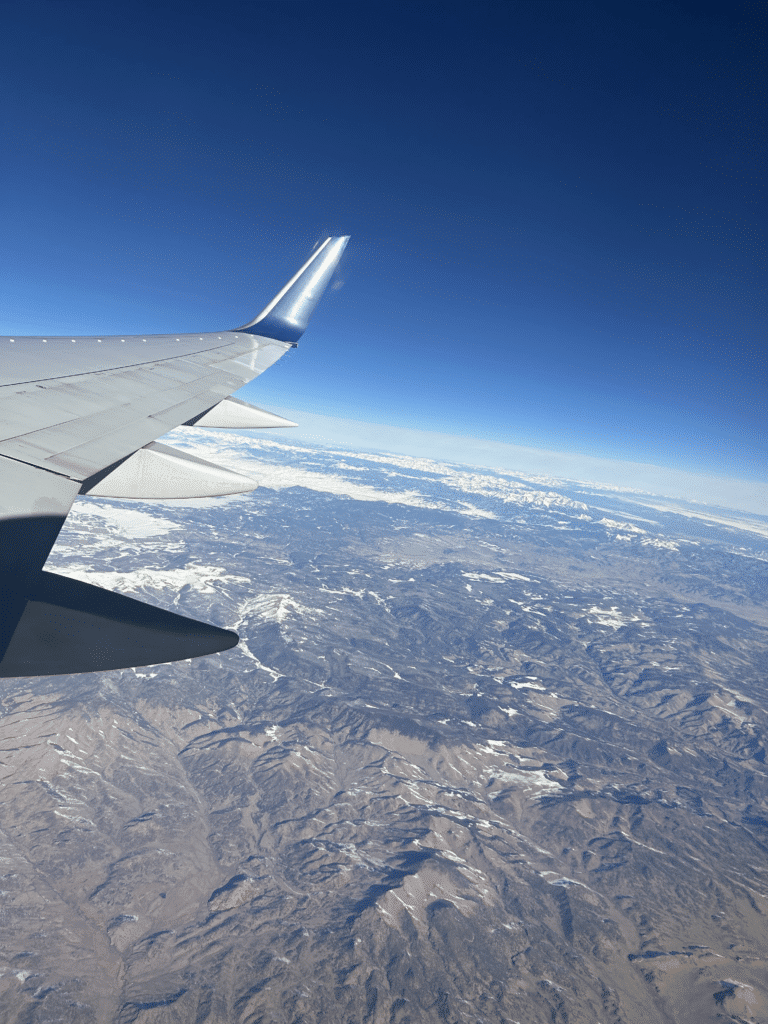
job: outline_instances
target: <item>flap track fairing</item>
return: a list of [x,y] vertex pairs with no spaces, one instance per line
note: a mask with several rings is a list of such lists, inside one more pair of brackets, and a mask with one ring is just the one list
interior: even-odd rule
[[253,406],[242,400],[234,398],[227,398],[203,414],[188,421],[183,425],[214,428],[243,429],[253,429],[285,427],[294,427],[298,425],[294,422],[270,412]]
[[257,488],[257,482],[251,478],[216,465],[191,454],[153,441],[137,451],[95,482],[85,481],[80,493],[98,497],[148,499],[200,498],[247,492]]

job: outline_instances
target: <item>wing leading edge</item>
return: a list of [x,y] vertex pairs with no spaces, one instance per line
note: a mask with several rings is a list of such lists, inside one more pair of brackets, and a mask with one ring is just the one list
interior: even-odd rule
[[178,616],[43,570],[43,566],[77,494],[138,498],[202,496],[253,489],[256,482],[156,442],[157,438],[182,424],[249,428],[287,426],[294,424],[228,396],[278,360],[301,336],[346,247],[348,236],[328,238],[255,319],[239,329],[199,334],[46,338],[0,338],[0,582],[4,609],[0,624],[0,676],[51,674],[112,669],[189,658],[226,649],[237,643],[237,634]]

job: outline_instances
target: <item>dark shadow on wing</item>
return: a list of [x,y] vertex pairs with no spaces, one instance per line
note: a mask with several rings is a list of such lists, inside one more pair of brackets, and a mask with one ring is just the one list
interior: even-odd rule
[[[80,581],[43,571],[27,590],[26,603],[0,666],[0,677],[62,674],[108,670],[181,660],[219,652],[235,646],[239,639],[236,633],[190,619]],[[5,593],[5,601],[19,596]]]

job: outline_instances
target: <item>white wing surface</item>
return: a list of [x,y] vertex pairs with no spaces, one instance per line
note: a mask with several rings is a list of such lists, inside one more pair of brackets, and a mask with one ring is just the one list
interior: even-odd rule
[[191,620],[44,570],[43,565],[78,493],[125,498],[195,497],[251,490],[255,481],[156,442],[157,438],[181,424],[251,428],[294,425],[228,396],[261,373],[296,344],[337,265],[349,237],[328,238],[256,319],[238,329],[198,334],[82,337],[0,337],[0,585],[3,597],[0,625],[0,676],[51,674],[101,670],[176,660],[216,652],[237,644],[237,634]]

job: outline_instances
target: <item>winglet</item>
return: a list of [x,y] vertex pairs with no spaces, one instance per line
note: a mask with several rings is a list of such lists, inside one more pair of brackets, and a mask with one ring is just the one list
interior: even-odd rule
[[297,273],[254,320],[236,330],[295,344],[306,329],[309,319],[331,278],[350,236],[328,237]]

